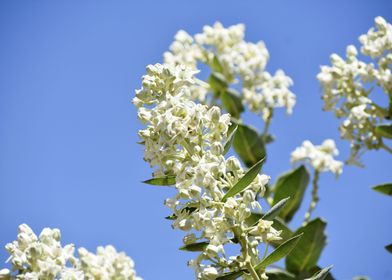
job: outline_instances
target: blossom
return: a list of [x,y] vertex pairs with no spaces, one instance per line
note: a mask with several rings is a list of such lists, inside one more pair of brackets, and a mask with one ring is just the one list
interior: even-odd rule
[[291,162],[294,163],[302,161],[307,162],[318,172],[326,172],[328,171],[338,175],[342,174],[343,162],[334,159],[334,156],[336,156],[340,153],[336,147],[335,143],[332,139],[328,139],[324,140],[322,144],[318,146],[314,146],[311,142],[307,140],[303,142],[302,146],[296,148],[291,154]]
[[[44,228],[38,238],[27,224],[21,224],[18,229],[18,239],[6,245],[6,248],[9,253],[13,271],[18,271],[16,279],[47,280],[59,279],[68,280],[102,279],[131,280],[142,280],[135,274],[133,261],[123,253],[117,253],[115,249],[111,246],[104,247],[98,247],[96,256],[85,249],[81,247],[78,251],[80,260],[74,256],[74,245],[70,244],[63,246],[61,244],[61,235],[60,230],[56,229]],[[0,271],[0,279],[14,279],[11,273],[7,268]]]
[[[243,103],[248,106],[251,111],[263,115],[264,120],[270,118],[274,108],[285,107],[288,114],[290,115],[295,104],[295,95],[288,89],[293,85],[293,81],[280,69],[273,76],[265,70],[269,58],[269,54],[264,42],[251,43],[244,40],[245,34],[245,27],[242,23],[225,28],[221,23],[217,22],[212,26],[205,25],[202,33],[195,34],[193,37],[181,29],[175,36],[175,40],[171,45],[168,51],[164,53],[164,63],[172,66],[183,65],[193,70],[198,70],[198,63],[203,63],[210,67],[213,72],[217,72],[223,75],[228,84],[236,84],[240,83],[242,87]],[[205,101],[207,90],[211,90],[202,83],[190,86],[193,99]]]
[[[147,67],[147,75],[143,76],[142,83],[143,87],[137,91],[133,102],[138,108],[138,118],[145,124],[145,128],[139,131],[139,135],[145,148],[144,158],[154,169],[154,177],[175,176],[176,182],[175,187],[177,191],[175,196],[166,200],[164,204],[173,211],[173,228],[188,232],[184,239],[185,245],[201,240],[207,241],[208,245],[205,251],[189,263],[195,270],[197,279],[215,279],[219,274],[215,266],[207,262],[213,259],[217,262],[224,265],[222,270],[229,271],[242,268],[244,261],[227,258],[224,245],[231,243],[234,236],[233,226],[242,232],[247,228],[246,219],[250,216],[253,209],[262,209],[255,195],[263,196],[269,177],[265,175],[258,175],[245,191],[223,201],[225,194],[245,173],[238,159],[234,157],[225,158],[223,145],[227,139],[227,135],[230,124],[230,115],[221,113],[219,108],[196,103],[191,100],[191,92],[190,87],[195,84],[194,69],[190,67],[155,64]],[[244,232],[245,238],[252,244],[249,248],[254,258],[258,255],[257,247],[259,243],[264,242],[265,238],[256,238]],[[280,232],[271,227],[267,228],[263,234],[278,239]],[[208,32],[209,36],[197,39],[206,42],[214,40],[213,35]],[[237,40],[225,33],[221,40]],[[235,36],[240,36],[236,32],[232,31]]]
[[349,45],[346,50],[346,59],[342,58],[336,54],[331,54],[331,66],[321,66],[321,71],[317,76],[323,88],[324,110],[333,111],[337,117],[344,119],[339,128],[342,138],[350,140],[352,153],[349,162],[357,163],[357,155],[362,151],[368,149],[378,149],[383,147],[382,138],[375,132],[377,125],[385,123],[386,119],[390,118],[388,110],[377,104],[371,94],[376,86],[380,87],[389,97],[392,93],[392,75],[391,71],[392,59],[392,25],[388,23],[381,17],[376,17],[375,22],[376,28],[371,28],[368,33],[360,36],[359,39],[362,45],[360,51],[365,56],[369,56],[375,61],[369,63],[358,59],[358,51],[354,45]]

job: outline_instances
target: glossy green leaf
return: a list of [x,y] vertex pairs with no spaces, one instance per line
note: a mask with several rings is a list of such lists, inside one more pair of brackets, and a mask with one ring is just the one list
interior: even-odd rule
[[215,95],[216,96],[220,96],[221,93],[228,87],[228,83],[227,83],[225,78],[223,74],[215,72],[214,72],[209,76],[208,80],[209,86],[210,84],[211,89]]
[[266,220],[273,220],[280,212],[286,204],[290,198],[291,197],[286,197],[288,198],[285,198],[276,203],[272,208],[265,213],[262,218]]
[[224,150],[223,154],[225,155],[230,149],[236,133],[237,131],[237,126],[236,124],[232,124],[232,126],[234,126],[233,130],[230,133],[224,145]]
[[231,188],[227,192],[222,199],[223,203],[224,202],[230,197],[232,197],[237,194],[245,190],[253,181],[259,173],[261,169],[263,161],[263,159],[262,159],[258,162],[247,171],[244,176],[240,178],[236,184]]
[[176,182],[176,177],[174,176],[168,176],[166,177],[162,177],[154,178],[147,180],[143,181],[143,183],[152,185],[161,186],[167,186],[174,185]]
[[304,226],[300,227],[294,234],[303,233],[303,237],[298,243],[296,247],[286,259],[286,266],[287,270],[293,273],[298,274],[309,270],[316,265],[320,256],[322,251],[326,244],[326,236],[324,231],[326,226],[325,222],[319,218],[316,218]]
[[290,200],[286,202],[285,207],[280,211],[279,216],[283,218],[286,222],[290,221],[300,206],[307,186],[309,184],[309,180],[310,176],[305,166],[302,165],[295,169],[285,173],[278,178],[275,184],[274,190],[274,194],[273,205],[275,205],[283,199],[289,197],[290,197]]
[[384,184],[378,185],[374,187],[373,186],[373,191],[374,190],[383,194],[387,195],[392,196],[392,183],[388,183]]
[[223,106],[231,116],[237,119],[239,119],[240,118],[240,114],[244,111],[244,107],[242,103],[242,100],[238,93],[233,89],[227,89],[222,93],[221,98],[222,104]]
[[327,279],[327,277],[329,273],[333,266],[332,265],[330,266],[325,268],[319,271],[311,277],[304,280],[323,280]]
[[278,261],[286,256],[290,254],[302,237],[302,233],[297,235],[289,239],[277,247],[273,252],[263,259],[260,263],[255,266],[255,270],[258,270],[263,269],[272,264]]
[[392,244],[388,244],[390,245],[386,245],[385,248],[389,253],[392,253]]
[[186,251],[197,252],[204,251],[209,244],[208,242],[197,242],[199,243],[194,243],[185,245],[179,248],[181,250]]
[[267,277],[268,275],[268,280],[297,280],[296,276],[293,274],[288,272],[288,271],[278,268],[271,268],[273,269],[268,269],[266,272]]
[[238,124],[237,132],[233,142],[233,146],[236,152],[247,167],[253,166],[256,163],[262,159],[266,157],[266,152],[263,140],[261,135],[259,135],[255,129],[249,126],[242,124]]
[[215,279],[217,280],[234,280],[240,277],[244,272],[244,270],[242,270],[238,271],[225,273],[220,276]]
[[388,124],[390,125],[380,125],[376,126],[375,131],[376,135],[380,136],[385,138],[392,139],[392,124]]

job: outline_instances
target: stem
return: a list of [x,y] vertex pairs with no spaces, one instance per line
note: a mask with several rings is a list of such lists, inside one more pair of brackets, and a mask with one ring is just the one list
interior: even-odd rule
[[251,260],[249,253],[248,244],[244,234],[241,228],[237,227],[233,229],[233,232],[238,240],[241,247],[241,251],[243,255],[247,269],[254,280],[261,280],[259,276],[253,266]]
[[264,129],[262,134],[263,136],[264,141],[266,141],[267,137],[268,137],[268,133],[272,118],[273,114],[273,113],[272,109],[271,111],[267,119],[266,118]]
[[313,185],[311,196],[312,194],[312,200],[309,207],[307,212],[305,215],[303,224],[305,225],[310,221],[311,215],[317,204],[319,200],[318,193],[318,187],[319,171],[315,170],[314,175],[312,182],[312,186]]
[[269,245],[268,241],[265,246],[264,254],[263,255],[262,259],[263,261],[266,256],[267,256]]

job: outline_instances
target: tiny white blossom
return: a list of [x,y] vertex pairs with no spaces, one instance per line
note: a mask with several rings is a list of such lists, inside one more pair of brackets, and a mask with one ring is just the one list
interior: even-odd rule
[[307,140],[303,142],[302,146],[296,148],[291,154],[291,163],[302,162],[308,162],[315,170],[319,172],[324,172],[329,171],[337,175],[341,175],[343,168],[343,162],[334,159],[333,157],[338,155],[339,153],[334,141],[331,139],[326,139],[322,144],[318,146],[314,146],[311,142]]

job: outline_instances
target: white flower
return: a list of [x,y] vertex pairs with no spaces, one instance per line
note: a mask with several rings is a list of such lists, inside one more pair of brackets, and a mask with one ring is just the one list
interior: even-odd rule
[[[269,54],[265,44],[261,41],[257,43],[252,43],[244,41],[245,26],[242,24],[235,25],[225,28],[221,23],[217,22],[212,26],[204,26],[202,33],[197,34],[193,37],[184,31],[180,31],[175,35],[175,40],[170,47],[170,51],[164,53],[164,63],[173,66],[180,65],[184,65],[194,70],[198,69],[198,63],[203,63],[210,67],[213,71],[221,73],[229,84],[241,83],[242,87],[243,102],[248,105],[250,110],[256,113],[263,115],[264,120],[268,119],[272,114],[274,108],[286,107],[286,112],[290,115],[295,104],[295,95],[288,89],[293,85],[293,81],[280,69],[273,76],[264,70],[269,58]],[[205,101],[206,95],[208,89],[205,84],[198,83],[189,87],[193,99]]]
[[[61,234],[59,229],[44,228],[38,238],[28,225],[22,223],[18,230],[18,240],[6,245],[6,249],[10,254],[10,259],[13,266],[13,271],[19,272],[15,275],[16,279],[45,280],[51,280],[55,279],[70,280],[102,279],[109,280],[142,280],[135,275],[133,261],[123,253],[117,253],[115,249],[111,246],[97,248],[97,255],[90,253],[84,248],[78,249],[80,261],[74,255],[74,245],[70,244],[63,247],[61,244]],[[6,280],[11,279],[11,275],[10,270],[4,269],[0,271],[0,280]]]
[[391,71],[392,59],[392,25],[388,23],[381,17],[376,17],[375,22],[376,28],[371,28],[368,33],[359,37],[359,41],[362,43],[361,53],[366,56],[373,58],[375,63],[368,63],[358,59],[358,52],[355,46],[349,45],[346,50],[346,60],[335,54],[331,55],[331,66],[321,66],[321,71],[317,76],[323,88],[323,99],[325,103],[325,109],[333,111],[338,118],[344,118],[339,128],[342,138],[349,140],[351,144],[351,157],[348,161],[356,163],[361,150],[372,149],[378,149],[383,146],[382,138],[374,132],[377,125],[383,124],[388,117],[388,111],[381,109],[388,106],[381,106],[377,105],[370,95],[375,85],[380,87],[387,94],[392,95],[392,75]]
[[294,163],[302,161],[310,163],[315,170],[319,172],[324,172],[329,171],[339,176],[342,172],[343,162],[334,159],[333,157],[339,154],[334,141],[331,139],[326,139],[322,144],[318,146],[314,146],[311,142],[307,140],[303,142],[302,146],[296,148],[291,154],[291,162]]
[[[176,177],[176,195],[172,198],[167,199],[165,203],[173,212],[173,228],[189,232],[184,239],[185,245],[200,239],[209,243],[206,250],[195,261],[189,263],[194,269],[198,279],[214,279],[219,274],[213,266],[205,266],[204,262],[213,259],[220,263],[228,263],[225,253],[224,245],[228,244],[233,237],[233,226],[238,227],[243,230],[247,227],[245,220],[250,216],[252,209],[260,210],[261,206],[256,200],[256,194],[263,195],[270,176],[264,175],[257,176],[245,192],[233,196],[222,202],[224,195],[245,173],[237,159],[233,157],[225,159],[223,155],[223,144],[227,139],[227,134],[230,123],[230,116],[222,113],[218,107],[209,107],[191,101],[190,89],[193,84],[193,76],[188,76],[186,80],[179,77],[179,69],[186,73],[195,73],[180,66],[160,65],[148,66],[148,75],[143,77],[143,88],[136,91],[135,104],[143,115],[149,115],[145,128],[138,132],[145,147],[144,159],[155,169],[154,176],[161,176],[172,175]],[[249,236],[253,241],[250,250],[256,252],[253,256],[256,262],[258,244],[269,238]],[[228,34],[225,30],[220,36],[222,40],[237,40],[238,30],[231,30]],[[216,40],[215,35],[208,30],[208,36],[198,38],[199,41],[208,42]],[[263,234],[270,236],[278,236],[279,232],[270,227]],[[177,80],[181,80],[177,85],[172,83]],[[243,263],[236,263],[241,267]],[[143,122],[148,118],[142,118]]]

